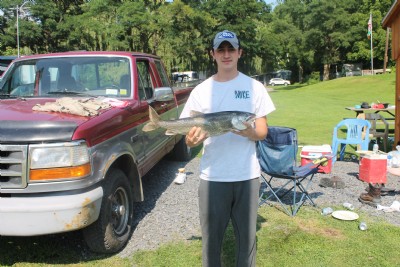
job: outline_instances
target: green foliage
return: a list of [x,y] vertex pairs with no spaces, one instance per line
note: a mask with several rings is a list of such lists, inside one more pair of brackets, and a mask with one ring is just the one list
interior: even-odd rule
[[307,77],[306,81],[307,85],[315,84],[316,83],[320,82],[320,73],[318,72],[313,72]]
[[[281,69],[288,69],[292,71],[292,81],[303,81],[312,72],[324,72],[325,80],[329,76],[330,66],[334,64],[351,63],[363,63],[365,69],[370,67],[370,41],[366,38],[367,22],[371,11],[373,18],[374,68],[383,68],[386,40],[386,31],[379,25],[392,4],[391,0],[374,1],[340,0],[301,1],[295,0],[278,1],[274,9],[263,1],[257,0],[235,1],[227,0],[191,1],[183,0],[166,1],[134,0],[123,1],[107,0],[68,0],[64,1],[48,0],[37,0],[33,2],[4,0],[0,4],[0,9],[5,13],[0,18],[0,54],[6,54],[11,51],[7,47],[17,50],[16,7],[25,3],[19,17],[19,31],[21,54],[28,54],[77,50],[111,50],[136,51],[156,54],[162,57],[168,70],[191,70],[204,71],[211,74],[215,67],[208,52],[212,38],[217,31],[228,29],[235,31],[240,37],[244,53],[239,63],[239,70],[250,75],[271,72]],[[395,65],[392,61],[387,66]]]
[[8,56],[12,56],[17,54],[18,53],[16,48],[6,47],[5,52],[4,51],[3,55]]

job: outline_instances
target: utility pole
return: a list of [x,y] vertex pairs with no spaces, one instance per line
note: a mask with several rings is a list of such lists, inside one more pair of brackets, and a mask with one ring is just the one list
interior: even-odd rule
[[18,52],[17,56],[18,58],[20,57],[19,42],[19,7],[17,4],[16,11],[16,21],[17,37],[17,54]]
[[20,11],[24,12],[22,8],[23,8],[25,4],[30,3],[34,3],[34,1],[27,0],[26,2],[25,0],[21,6],[17,5],[16,10],[16,19],[17,37],[17,53],[18,59],[20,56],[20,49],[19,26],[19,17]]
[[371,61],[371,71],[372,75],[374,74],[373,61],[373,47],[372,28],[373,30],[372,25],[372,13],[370,13],[370,17],[368,23],[368,33],[367,35],[370,40],[370,45]]

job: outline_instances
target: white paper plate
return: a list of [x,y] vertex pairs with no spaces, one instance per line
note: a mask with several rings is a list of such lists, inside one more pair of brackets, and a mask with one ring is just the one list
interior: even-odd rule
[[356,213],[351,211],[343,210],[337,210],[339,211],[334,211],[332,214],[333,217],[341,220],[345,220],[349,221],[351,220],[355,220],[359,218],[359,215]]

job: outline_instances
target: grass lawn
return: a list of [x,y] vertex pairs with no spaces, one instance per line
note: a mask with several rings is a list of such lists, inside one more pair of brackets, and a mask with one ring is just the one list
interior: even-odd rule
[[[273,207],[265,205],[259,209],[257,240],[257,266],[267,267],[284,266],[400,266],[400,260],[398,253],[400,228],[381,221],[371,221],[370,217],[359,212],[360,219],[365,220],[370,227],[366,232],[358,230],[359,221],[342,221],[320,215],[319,210],[306,206],[302,207],[302,211],[295,217],[290,217]],[[136,253],[132,258],[134,266],[152,267],[159,266],[201,266],[201,242],[196,240],[165,245],[153,252],[148,251]],[[233,230],[229,226],[223,246],[223,258],[224,266],[234,266],[234,243]]]
[[[318,210],[305,206],[297,216],[293,218],[274,208],[264,205],[259,210],[257,238],[257,266],[265,267],[274,266],[400,266],[400,228],[359,213],[360,219],[367,222],[369,226],[368,231],[359,231],[358,226],[359,221],[343,221],[321,216]],[[312,145],[331,144],[333,127],[344,118],[356,117],[354,112],[344,109],[348,106],[353,106],[362,102],[386,102],[394,104],[395,94],[395,74],[342,78],[307,86],[274,87],[274,91],[269,94],[276,105],[277,110],[268,116],[269,125],[294,127],[298,130],[299,145]],[[41,237],[35,237],[34,242],[24,243],[26,239],[0,237],[0,266],[100,266],[179,267],[201,266],[201,240],[186,240],[164,245],[154,251],[143,251],[135,253],[132,257],[123,259],[117,256],[94,256],[83,255],[81,249],[64,243],[62,239],[54,239],[54,243],[44,243]],[[234,251],[233,230],[229,227],[223,246],[223,256],[224,266],[234,266]]]
[[[395,96],[395,73],[382,75],[349,77],[337,79],[308,86],[298,86],[294,85],[286,87],[280,87],[269,93],[276,106],[276,110],[268,116],[268,125],[285,126],[296,128],[298,132],[299,145],[311,145],[332,144],[332,132],[335,125],[344,118],[353,118],[356,114],[352,111],[346,110],[345,107],[352,107],[357,104],[377,102],[394,104]],[[393,133],[393,125],[391,127]]]

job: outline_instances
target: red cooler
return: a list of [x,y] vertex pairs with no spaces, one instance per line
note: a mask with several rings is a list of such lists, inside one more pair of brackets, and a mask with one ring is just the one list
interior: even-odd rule
[[381,183],[385,184],[387,181],[386,173],[387,171],[387,156],[378,154],[368,154],[360,157],[359,170],[359,176],[360,180],[370,183]]
[[[327,145],[315,146],[305,146],[302,148],[301,155],[301,165],[303,166],[311,162],[316,159],[320,158],[325,155],[331,155],[332,153],[331,146],[326,144]],[[331,157],[328,161],[328,162],[327,166],[320,166],[318,170],[318,172],[323,173],[330,173],[331,171],[332,165],[332,161]]]

